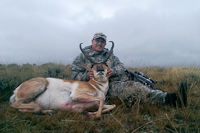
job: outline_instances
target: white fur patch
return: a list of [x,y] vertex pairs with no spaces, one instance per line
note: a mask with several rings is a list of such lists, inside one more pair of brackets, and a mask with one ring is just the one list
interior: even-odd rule
[[9,101],[11,102],[9,103],[13,103],[18,99],[17,94],[18,91],[21,85],[19,86],[14,90],[14,94],[11,96]]
[[37,102],[40,104],[43,109],[59,109],[63,108],[60,106],[67,101],[68,101],[72,98],[70,98],[71,90],[72,83],[63,81],[62,79],[48,78],[47,79],[49,83],[45,92],[40,95],[36,101]]

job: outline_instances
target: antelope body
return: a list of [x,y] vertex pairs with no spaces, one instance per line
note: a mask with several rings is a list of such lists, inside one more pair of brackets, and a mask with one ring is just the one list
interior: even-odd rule
[[94,72],[94,77],[87,82],[83,81],[78,81],[68,80],[53,78],[44,78],[40,77],[34,78],[24,82],[18,87],[14,90],[14,94],[10,97],[11,107],[18,109],[22,112],[43,112],[41,113],[54,112],[51,110],[55,109],[70,110],[81,112],[89,108],[94,107],[98,108],[98,112],[89,112],[87,116],[97,118],[101,117],[101,114],[111,110],[115,108],[115,105],[104,105],[106,94],[109,88],[108,83],[107,70],[111,63],[111,61],[105,62],[111,53],[115,43],[112,42],[112,47],[108,54],[106,59],[102,62],[98,63],[94,62],[82,49],[80,43],[80,48],[83,53],[93,64],[87,64],[81,63],[86,69],[90,69]]

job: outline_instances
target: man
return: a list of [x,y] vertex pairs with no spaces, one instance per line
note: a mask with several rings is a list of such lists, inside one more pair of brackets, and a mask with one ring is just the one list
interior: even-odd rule
[[[126,70],[124,66],[117,57],[113,54],[111,54],[111,56],[107,59],[113,61],[111,68],[108,69],[109,85],[108,96],[117,96],[121,99],[127,101],[131,99],[139,99],[145,102],[156,103],[160,103],[169,104],[175,106],[178,104],[180,106],[184,104],[186,107],[187,101],[187,83],[183,82],[180,88],[174,93],[168,93],[161,90],[152,90],[150,89],[146,86],[138,82],[133,82],[135,81],[130,80],[128,74],[125,73],[125,69]],[[88,46],[83,49],[91,58],[97,62],[101,62],[106,56],[109,50],[105,48],[107,38],[105,34],[101,33],[97,33],[93,36],[92,41],[92,45]],[[91,63],[81,52],[74,60],[72,64],[71,75],[72,80],[76,80],[87,81],[94,76],[92,71],[88,71],[82,66],[81,65],[81,61],[87,64],[91,64]]]

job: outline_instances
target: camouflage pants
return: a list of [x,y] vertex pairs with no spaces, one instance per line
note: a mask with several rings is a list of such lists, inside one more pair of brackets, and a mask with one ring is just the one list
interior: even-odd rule
[[152,90],[150,89],[146,86],[138,82],[132,81],[112,81],[114,82],[110,82],[109,85],[108,96],[117,96],[121,99],[123,100],[127,100],[131,97],[135,99],[139,99],[144,102],[149,103],[163,103],[165,102],[165,98],[167,94],[167,93],[160,90]]

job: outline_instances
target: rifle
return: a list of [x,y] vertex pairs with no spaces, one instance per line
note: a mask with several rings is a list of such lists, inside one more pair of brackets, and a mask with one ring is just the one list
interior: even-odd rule
[[133,81],[142,83],[143,84],[149,86],[154,90],[161,90],[162,92],[162,90],[154,86],[153,84],[156,84],[158,82],[156,81],[152,79],[151,79],[142,73],[137,71],[134,72],[134,73],[126,69],[125,72],[129,73],[130,75],[130,77]]

